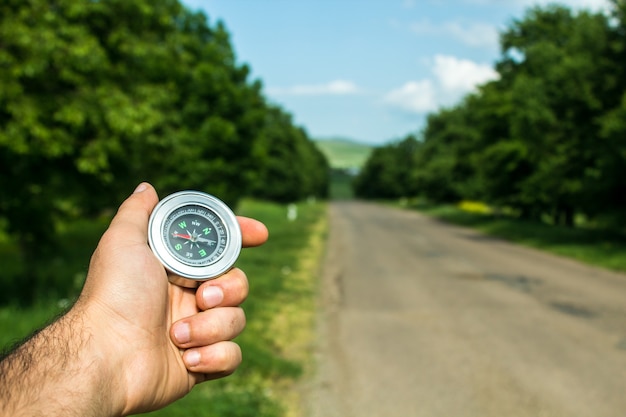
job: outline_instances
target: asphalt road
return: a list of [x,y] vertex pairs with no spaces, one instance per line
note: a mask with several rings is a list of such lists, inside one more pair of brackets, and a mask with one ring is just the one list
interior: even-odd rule
[[583,417],[626,417],[626,275],[616,274],[477,234],[473,231],[447,225],[411,212],[358,202],[336,202],[330,206],[330,236],[320,301],[318,371],[309,394],[310,417],[407,417],[411,416],[480,417],[552,416]]

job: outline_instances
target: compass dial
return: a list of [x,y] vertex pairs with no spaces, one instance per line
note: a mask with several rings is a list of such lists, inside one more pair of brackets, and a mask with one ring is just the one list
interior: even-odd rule
[[241,233],[235,216],[229,208],[218,199],[208,194],[192,191],[183,191],[164,198],[157,206],[152,213],[149,226],[149,243],[154,253],[167,269],[183,279],[181,280],[174,276],[169,276],[178,280],[174,283],[189,287],[195,287],[201,281],[217,277],[230,269],[239,255],[241,247]]
[[216,261],[223,253],[227,246],[228,234],[222,221],[215,213],[201,206],[185,206],[176,210],[166,219],[163,229],[163,238],[171,252],[180,260],[190,265],[207,265]]

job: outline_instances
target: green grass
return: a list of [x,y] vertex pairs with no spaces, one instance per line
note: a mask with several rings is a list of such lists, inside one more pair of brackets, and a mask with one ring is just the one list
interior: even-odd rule
[[[61,301],[65,299],[73,299],[78,293],[85,278],[91,254],[95,248],[101,235],[111,219],[107,216],[92,221],[78,220],[68,224],[61,224],[57,226],[59,236],[54,246],[55,254],[38,258],[36,263],[27,270],[25,261],[20,256],[19,249],[10,237],[4,234],[0,238],[0,263],[2,270],[0,277],[0,286],[3,290],[0,294],[0,305],[28,305]],[[35,273],[29,274],[29,270]]]
[[25,267],[19,256],[19,252],[8,235],[0,236],[0,264],[3,270],[0,276],[0,285],[3,289],[0,293],[0,351],[4,350],[27,337],[36,329],[41,328],[67,309],[78,294],[86,276],[90,257],[101,235],[108,225],[109,218],[102,218],[92,221],[79,220],[73,223],[59,226],[61,244],[57,246],[58,252],[46,262],[42,262],[37,266],[38,278],[26,286],[22,278]]
[[[250,294],[244,305],[248,325],[237,341],[242,348],[244,360],[237,372],[228,378],[203,384],[195,388],[187,397],[152,415],[174,417],[209,416],[265,417],[302,415],[297,381],[310,371],[312,360],[316,274],[324,244],[326,217],[326,203],[303,203],[298,205],[298,218],[294,221],[287,221],[287,208],[282,205],[246,200],[239,206],[238,214],[256,218],[264,222],[270,230],[270,239],[263,247],[244,249],[237,263],[247,274],[250,284]],[[56,296],[42,297],[33,305],[27,307],[16,304],[0,304],[0,348],[7,348],[49,322],[69,306],[68,298]],[[54,261],[55,275],[69,277],[71,286],[82,283],[90,256],[104,228],[104,222],[82,222],[67,227],[64,233],[72,239],[62,239],[68,244],[61,251],[64,255]]]
[[412,206],[424,213],[451,223],[471,227],[492,236],[498,237],[555,254],[568,257],[589,264],[617,271],[626,272],[626,235],[615,231],[584,228],[571,228],[536,222],[526,221],[508,216],[466,211],[454,206],[436,206],[421,203]]
[[328,160],[331,168],[340,169],[361,168],[371,153],[372,147],[368,145],[344,139],[323,139],[315,142],[318,147]]

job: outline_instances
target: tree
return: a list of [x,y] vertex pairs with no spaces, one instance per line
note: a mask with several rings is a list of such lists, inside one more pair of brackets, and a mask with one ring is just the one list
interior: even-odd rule
[[326,197],[328,193],[328,184],[329,166],[325,157],[308,137],[304,130],[293,125],[291,116],[278,107],[270,107],[266,115],[264,127],[257,144],[257,157],[258,167],[255,177],[252,192],[253,196],[283,203],[294,202],[309,197]]
[[417,139],[410,134],[403,140],[376,148],[372,152],[358,176],[354,179],[353,186],[356,196],[363,198],[395,198],[409,196],[414,194],[413,182],[411,177],[415,161],[415,155],[418,145]]
[[612,69],[616,82],[611,103],[607,107],[607,112],[600,118],[601,130],[599,138],[605,151],[598,163],[598,175],[602,177],[594,198],[598,201],[604,201],[603,207],[598,207],[595,214],[609,214],[612,219],[617,218],[622,227],[626,222],[624,211],[626,207],[626,179],[623,178],[626,171],[626,69],[623,64],[626,60],[626,3],[622,0],[613,0],[613,14],[616,24],[612,32],[612,47],[608,54],[613,65]]
[[415,185],[421,195],[437,202],[450,202],[457,201],[462,198],[473,198],[477,192],[475,169],[472,158],[480,138],[477,130],[470,120],[474,102],[467,98],[453,108],[443,109],[437,113],[429,115],[427,119],[427,124],[423,134],[423,144],[419,149],[414,177],[416,181]]
[[[0,5],[0,206],[0,222],[21,246],[22,263],[31,269],[23,275],[32,280],[37,276],[36,265],[44,265],[42,253],[54,251],[55,225],[74,216],[89,216],[118,203],[141,180],[151,181],[164,194],[182,189],[196,189],[213,193],[233,206],[252,188],[254,175],[259,168],[259,143],[270,110],[258,81],[249,81],[249,66],[238,64],[225,26],[220,22],[210,25],[205,15],[185,9],[178,0],[56,0],[7,0]],[[285,125],[300,154],[308,152],[304,133]],[[295,167],[295,175],[310,180],[301,170],[311,166],[303,163]],[[21,287],[30,288],[34,282],[22,282]],[[314,181],[322,181],[317,173]]]
[[[626,166],[626,126],[623,122],[626,115],[626,23],[626,3],[622,0],[613,0],[613,17],[586,11],[575,12],[563,6],[533,7],[522,18],[514,21],[501,35],[502,58],[495,64],[500,78],[479,87],[477,92],[467,96],[458,105],[430,114],[415,156],[411,178],[419,193],[435,201],[455,201],[462,198],[479,198],[487,203],[512,208],[525,217],[539,218],[549,213],[555,222],[572,226],[577,212],[592,217],[622,209],[626,203],[626,181],[623,173]],[[395,160],[389,150],[377,152],[370,163],[369,182],[393,178]]]
[[[545,9],[537,8],[530,9],[524,20],[516,21],[501,37],[505,59],[500,65],[502,80],[509,85],[520,110],[510,114],[511,138],[525,143],[536,165],[521,191],[532,204],[545,205],[552,211],[556,221],[572,226],[575,211],[587,211],[598,202],[592,197],[594,185],[598,185],[598,164],[606,150],[599,142],[599,119],[611,98],[610,92],[615,86],[615,79],[610,70],[612,65],[608,57],[610,46],[610,26],[606,16],[583,11],[575,14],[565,7],[551,6]],[[511,58],[512,54],[522,58]]]

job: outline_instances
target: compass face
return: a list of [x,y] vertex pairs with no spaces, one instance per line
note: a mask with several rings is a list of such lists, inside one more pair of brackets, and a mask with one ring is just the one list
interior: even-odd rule
[[[241,247],[241,233],[235,216],[229,208],[218,199],[208,194],[192,191],[183,191],[164,198],[157,206],[151,215],[149,227],[149,243],[154,253],[168,270],[181,277],[197,281],[201,281],[217,277],[230,269],[239,255]],[[183,282],[183,286],[197,286],[197,282]]]

